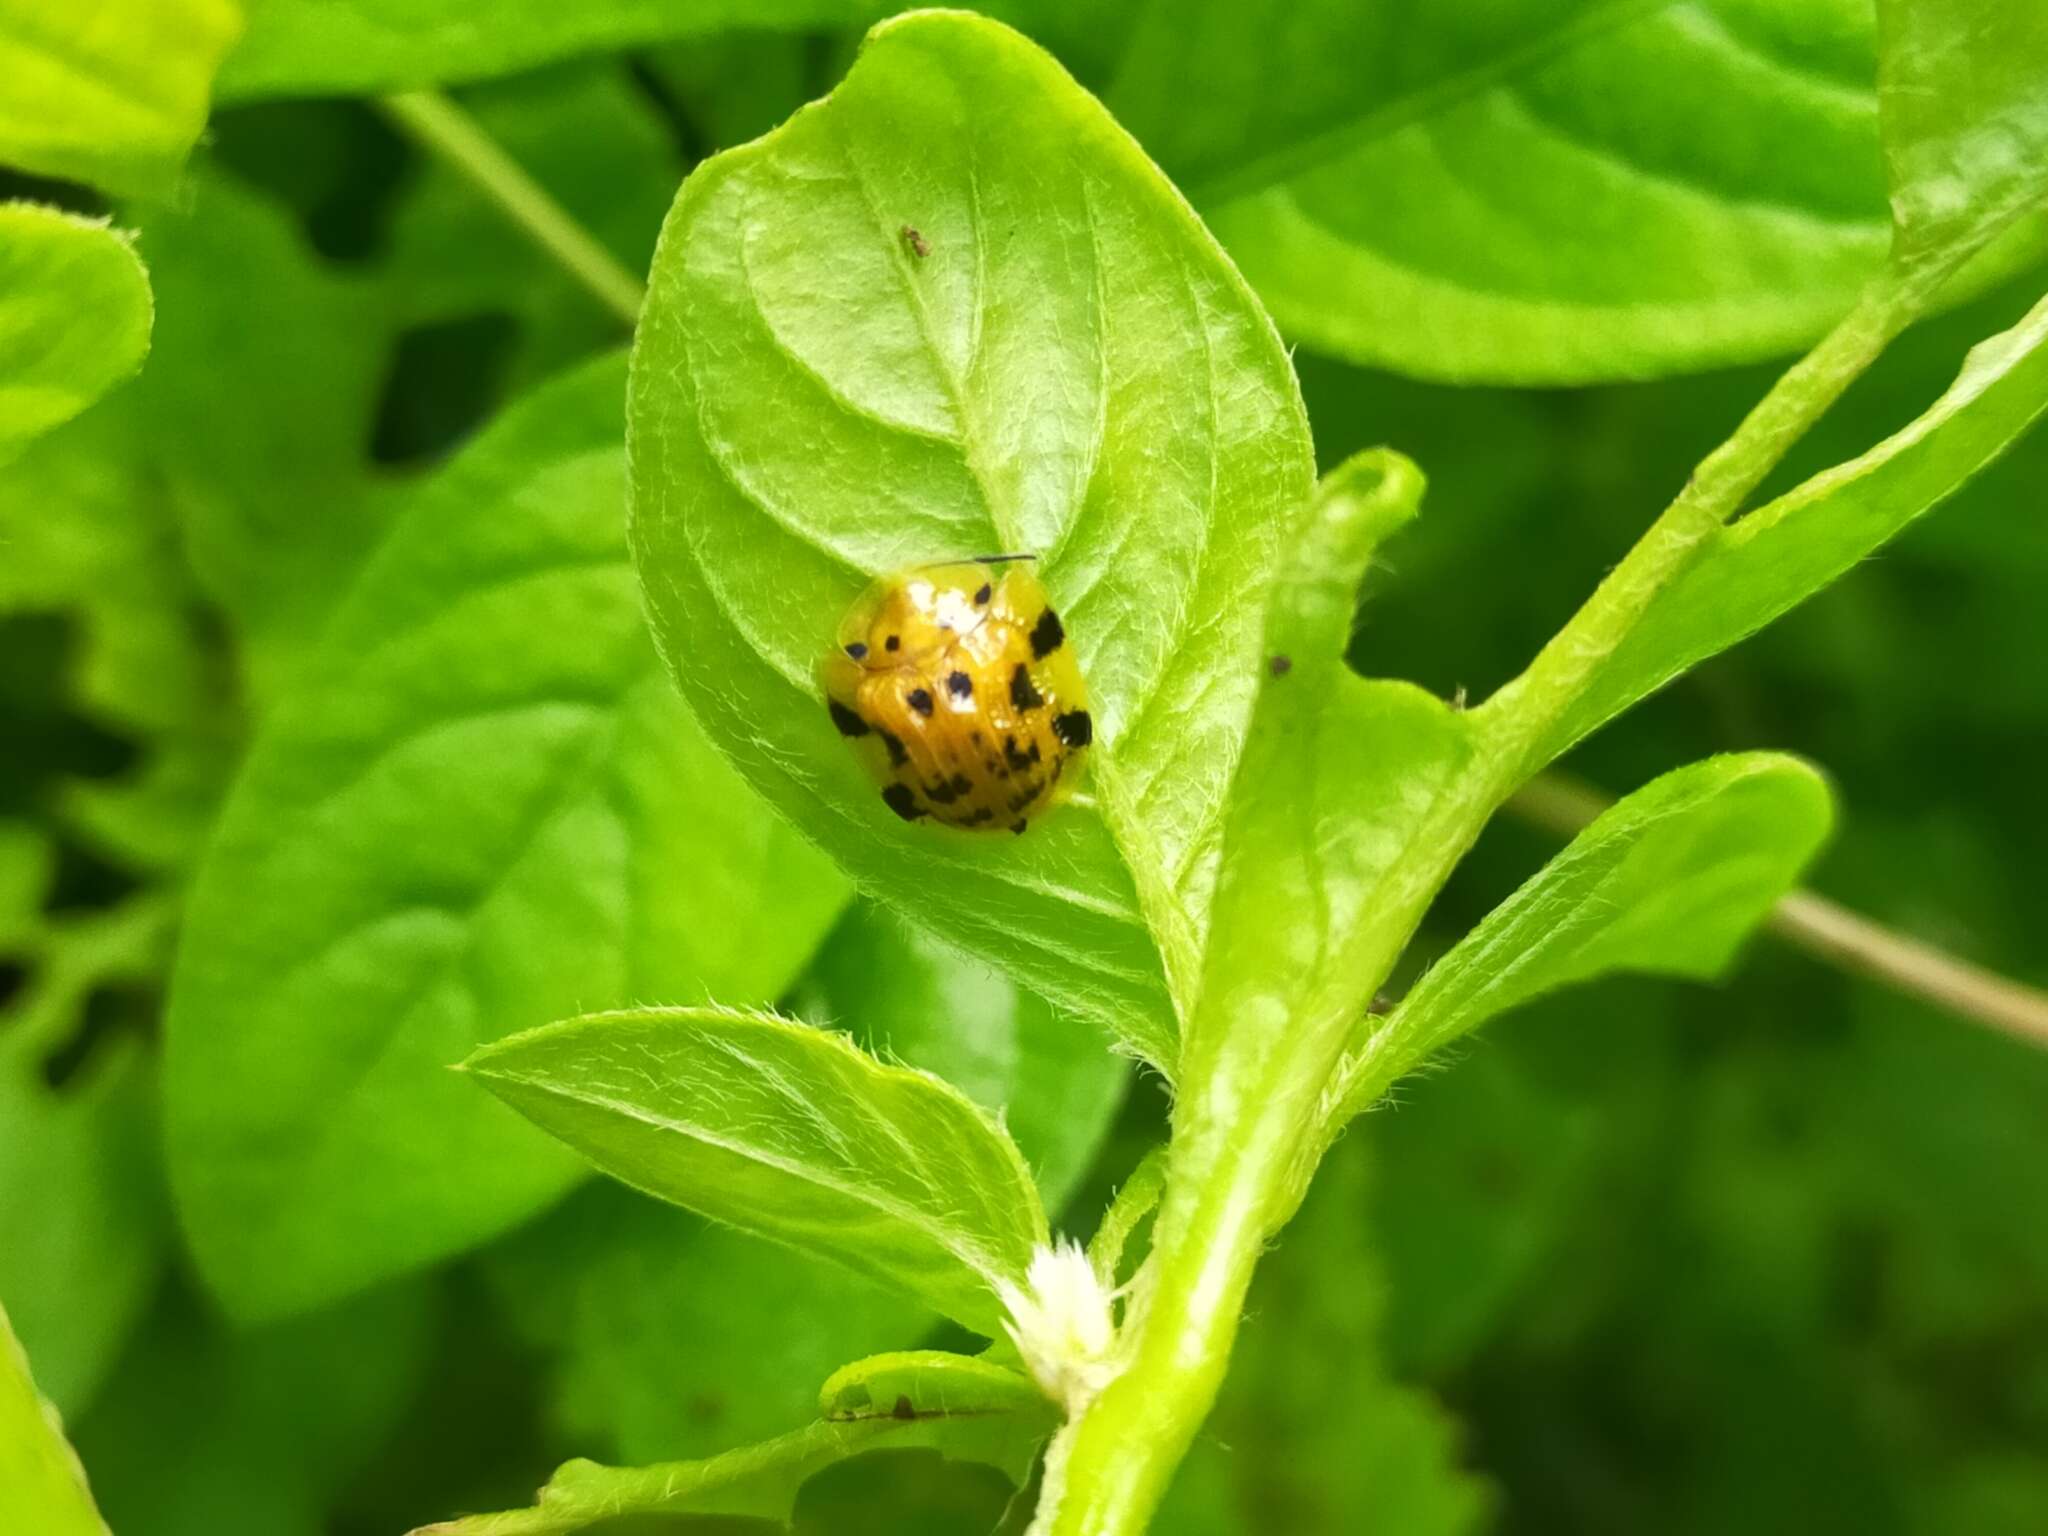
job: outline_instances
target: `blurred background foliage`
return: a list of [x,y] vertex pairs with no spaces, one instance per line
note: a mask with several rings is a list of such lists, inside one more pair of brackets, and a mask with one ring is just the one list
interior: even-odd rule
[[[711,1452],[800,1422],[824,1373],[852,1355],[929,1336],[931,1321],[902,1300],[601,1183],[451,1263],[256,1329],[227,1324],[183,1255],[157,1146],[154,1072],[182,889],[243,749],[363,553],[413,488],[524,389],[623,340],[620,326],[465,184],[357,99],[241,100],[229,89],[175,199],[127,206],[156,292],[156,344],[141,377],[0,473],[0,1293],[123,1536],[355,1536],[519,1501],[565,1456],[644,1460]],[[1611,981],[1522,1010],[1354,1128],[1262,1275],[1229,1389],[1163,1528],[1191,1532],[2034,1534],[2048,1514],[2048,1056],[1761,938],[1723,988]],[[1714,751],[1784,747],[1826,767],[1844,809],[1812,884],[1873,917],[2012,975],[2048,984],[2048,825],[2039,798],[2048,727],[2048,437],[2040,433],[1850,579],[1593,738],[1566,766],[1612,792]],[[1568,389],[1443,384],[1433,357],[1389,342],[1367,367],[1304,346],[1296,358],[1323,462],[1384,441],[1431,474],[1426,514],[1368,581],[1354,656],[1364,669],[1480,696],[1516,671],[1770,382],[1772,363],[1697,371],[1715,352],[1616,360]],[[571,60],[496,59],[455,98],[632,271],[644,270],[674,185],[694,159],[763,131],[838,78],[859,30],[791,5],[793,30],[582,39]],[[1163,1126],[1161,1096],[1030,996],[856,904],[786,1002],[1014,1103],[1010,1125],[1080,1232]],[[1970,343],[2018,317],[2045,275],[2015,258],[1966,305],[1908,335],[1799,451],[1783,482],[1861,451],[1939,393]],[[805,1490],[800,1530],[974,1532],[1021,1525],[1020,1504],[993,1474],[900,1452],[841,1467]],[[1166,109],[1186,78],[1160,7],[1113,24],[1055,5],[1023,18],[1162,155],[1201,170],[1217,144]],[[1553,849],[1544,833],[1503,819],[1446,892],[1411,965],[1453,941]],[[1821,140],[1776,174],[1860,210],[1875,174],[1860,147]],[[1564,86],[1530,99],[1653,146],[1667,128]],[[1790,38],[1817,76],[1848,68],[1826,27]],[[97,211],[83,188],[17,177],[8,188]],[[255,44],[227,85],[256,96],[265,58]],[[1455,246],[1419,240],[1398,256],[1425,271]],[[1721,22],[1768,26],[1765,6],[1720,5]],[[1776,351],[1770,326],[1728,356]]]

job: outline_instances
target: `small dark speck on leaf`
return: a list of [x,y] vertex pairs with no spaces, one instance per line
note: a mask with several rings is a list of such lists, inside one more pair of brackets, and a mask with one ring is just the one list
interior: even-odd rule
[[910,1420],[916,1417],[914,1406],[910,1398],[906,1395],[899,1395],[896,1400],[891,1415],[898,1420]]
[[901,237],[914,256],[921,259],[927,256],[931,250],[929,244],[918,229],[907,223],[901,227]]
[[1269,671],[1271,676],[1277,678],[1286,676],[1291,670],[1293,665],[1291,658],[1284,654],[1274,654],[1269,661]]

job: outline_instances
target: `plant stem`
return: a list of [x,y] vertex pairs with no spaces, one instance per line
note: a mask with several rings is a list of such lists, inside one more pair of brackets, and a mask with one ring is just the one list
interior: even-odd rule
[[1504,796],[1565,744],[1553,738],[1571,706],[1581,697],[1660,593],[1685,570],[1798,441],[1924,306],[1924,295],[1902,288],[1888,274],[1868,284],[1848,314],[1815,348],[1787,370],[1726,440],[1698,465],[1683,490],[1568,623],[1543,648],[1525,672],[1472,712],[1474,722],[1488,733]]
[[395,125],[465,178],[596,299],[630,327],[636,323],[645,294],[645,286],[464,111],[440,92],[414,91],[378,98],[377,105]]
[[[2037,1047],[2048,1048],[2048,994],[1980,967],[1923,942],[1880,925],[1818,894],[1797,888],[1776,903],[1765,929],[1817,958],[2008,1033]],[[1558,775],[1545,773],[1521,788],[1508,802],[1509,809],[1531,823],[1568,839],[1602,813],[1612,801],[1595,789]]]
[[1382,1030],[1346,1056],[1358,1024],[1353,1000],[1380,986],[1435,895],[1500,804],[1543,762],[1573,707],[1658,596],[1684,570],[1796,442],[1917,312],[1918,299],[1887,279],[1870,285],[1849,315],[1775,385],[1528,669],[1470,717],[1477,749],[1459,779],[1446,787],[1377,884],[1368,925],[1332,945],[1317,983],[1291,1018],[1237,1017],[1185,1036],[1166,1190],[1148,1260],[1121,1331],[1124,1368],[1092,1404],[1061,1430],[1049,1452],[1033,1536],[1133,1536],[1144,1530],[1220,1387],[1258,1256],[1297,1204],[1313,1162],[1342,1121],[1346,1084],[1371,1084],[1400,1069],[1400,1043]]

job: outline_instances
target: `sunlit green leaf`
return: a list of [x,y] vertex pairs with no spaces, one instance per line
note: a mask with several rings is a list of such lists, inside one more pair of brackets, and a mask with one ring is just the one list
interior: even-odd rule
[[238,1314],[263,1317],[305,1307],[468,1246],[529,1216],[581,1176],[579,1164],[446,1070],[484,1041],[594,1002],[777,996],[805,961],[844,899],[831,870],[773,821],[702,740],[648,646],[623,549],[618,358],[568,376],[525,400],[407,502],[340,604],[316,654],[255,745],[194,887],[168,1022],[167,1137],[183,1221],[209,1283]]
[[[1156,171],[1047,57],[994,23],[932,13],[878,28],[836,93],[768,138],[710,161],[687,182],[665,230],[637,346],[629,417],[636,555],[663,650],[709,731],[768,796],[880,899],[1008,970],[1052,1002],[1110,1024],[1134,1050],[1171,1063],[1174,1005],[1191,994],[1223,802],[1257,682],[1260,621],[1281,535],[1309,493],[1308,441],[1287,359],[1249,293]],[[889,812],[824,715],[814,671],[843,611],[874,573],[997,549],[1034,552],[1086,670],[1096,722],[1090,795],[1013,840],[905,826]]]
[[0,0],[0,149],[0,162],[52,178],[83,182],[123,195],[168,193],[185,156],[203,129],[214,72],[242,26],[239,0],[82,0],[64,5],[35,0]]
[[107,1536],[107,1527],[97,1511],[82,1468],[66,1439],[57,1411],[39,1397],[26,1356],[9,1325],[6,1311],[0,1308],[0,1519],[6,1529],[37,1532],[41,1536]]
[[614,51],[681,36],[702,35],[735,28],[791,30],[866,23],[887,9],[873,0],[596,0],[570,5],[528,0],[493,4],[483,0],[267,0],[253,9],[248,35],[223,68],[220,93],[230,99],[300,95],[355,94],[509,74],[575,55]]
[[844,1264],[857,1272],[909,1292],[980,1333],[997,1336],[1002,1313],[992,1288],[998,1280],[1020,1283],[1035,1244],[1046,1241],[1046,1219],[1018,1149],[985,1113],[936,1076],[882,1064],[840,1035],[766,1014],[680,1008],[595,1015],[523,1033],[479,1051],[466,1065],[493,1092],[626,1183],[708,1217]]
[[[815,1381],[847,1360],[920,1342],[939,1321],[927,1307],[821,1262],[600,1183],[502,1245],[489,1260],[489,1275],[527,1335],[551,1354],[557,1418],[580,1437],[628,1463],[702,1454],[775,1433],[807,1414]],[[1056,1214],[1101,1142],[1130,1070],[1089,1025],[1053,1010],[997,973],[864,902],[853,904],[791,996],[793,1009],[817,1025],[844,1029],[881,1057],[936,1073],[1003,1120],[1031,1168],[1045,1205]]]
[[[1419,470],[1402,456],[1381,449],[1357,455],[1325,479],[1308,529],[1291,556],[1268,623],[1266,677],[1233,800],[1195,1035],[1214,1047],[1228,1040],[1236,1059],[1255,1071],[1286,1070],[1286,1042],[1305,1021],[1354,1016],[1363,1011],[1374,981],[1357,949],[1387,901],[1387,883],[1474,748],[1463,716],[1413,685],[1358,677],[1343,662],[1360,580],[1377,546],[1416,513],[1424,485]],[[1253,1037],[1269,1038],[1265,1050],[1245,1048]]]
[[1895,258],[1908,271],[1927,263],[1943,269],[1955,254],[1971,251],[2016,217],[2048,200],[2048,9],[1999,0],[1878,0],[1880,128],[1887,161],[1897,239]]
[[147,276],[128,239],[103,223],[27,202],[0,202],[0,465],[15,456],[29,440],[72,418],[138,369],[149,345],[152,300]]
[[1720,974],[1744,939],[1794,881],[1827,834],[1832,818],[1830,797],[1818,772],[1795,759],[1760,753],[1717,758],[1674,771],[1615,804],[1442,958],[1384,1021],[1376,1020],[1359,1045],[1355,1079],[1339,1115],[1362,1111],[1391,1082],[1488,1019],[1545,992],[1616,970],[1662,973],[1705,979]]
[[2048,300],[2014,327],[1973,349],[1955,383],[1925,414],[1874,448],[1715,532],[1693,564],[1665,591],[1565,717],[1547,745],[1553,754],[1706,657],[1742,639],[1831,582],[1956,490],[2002,452],[2048,408]]
[[[1173,115],[1192,123],[1165,136],[1216,180],[1191,184],[1196,202],[1289,335],[1352,360],[1432,378],[1553,383],[1666,374],[1770,356],[1810,343],[1840,316],[1884,259],[1890,231],[1877,129],[1876,50],[1869,0],[1714,0],[1701,4],[1613,4],[1534,0],[1478,8],[1343,6],[1332,0],[1296,29],[1218,4],[1195,25],[1163,10],[1127,92],[1142,124]],[[1227,104],[1220,122],[1181,105],[1206,98],[1172,62],[1186,49]],[[1279,76],[1256,66],[1290,50],[1305,59]],[[1378,50],[1339,45],[1363,34]]]

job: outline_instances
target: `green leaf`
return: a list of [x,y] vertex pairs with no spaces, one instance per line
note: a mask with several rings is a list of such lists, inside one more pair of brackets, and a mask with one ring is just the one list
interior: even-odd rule
[[23,1349],[14,1336],[4,1309],[0,1309],[0,1528],[51,1536],[107,1536],[107,1526],[99,1516],[77,1457],[65,1439],[56,1410],[39,1397]]
[[797,1492],[812,1475],[869,1449],[928,1447],[954,1459],[990,1464],[1020,1481],[1044,1428],[1042,1415],[1022,1420],[1004,1413],[972,1416],[818,1422],[778,1438],[703,1460],[633,1468],[612,1468],[581,1460],[564,1464],[544,1488],[535,1508],[461,1518],[420,1528],[411,1536],[562,1536],[623,1517],[663,1515],[725,1515],[770,1520],[786,1527],[794,1516]]
[[24,202],[0,202],[0,465],[17,455],[29,440],[71,419],[138,369],[148,349],[152,314],[148,278],[128,239],[99,221]]
[[[487,1271],[528,1338],[550,1353],[557,1415],[568,1432],[627,1463],[702,1454],[778,1432],[811,1410],[810,1385],[848,1359],[910,1344],[928,1336],[939,1321],[926,1307],[827,1264],[600,1183],[499,1247]],[[1128,1064],[1105,1051],[1097,1031],[864,901],[846,912],[792,996],[792,1009],[820,1026],[842,1028],[873,1053],[939,1075],[1002,1120],[1033,1170],[1045,1206],[1056,1212],[1095,1156],[1129,1075]]]
[[1037,1384],[1019,1372],[979,1358],[941,1351],[926,1350],[877,1355],[848,1364],[829,1377],[819,1391],[819,1414],[826,1420],[839,1422],[878,1418],[904,1419],[943,1414],[1008,1413],[1025,1420],[1035,1415],[1051,1420],[1051,1404]]
[[[1268,622],[1266,678],[1234,794],[1195,1034],[1266,1066],[1285,1064],[1287,1041],[1305,1021],[1362,1013],[1374,981],[1355,951],[1387,904],[1385,884],[1474,750],[1464,717],[1418,687],[1355,676],[1344,663],[1358,587],[1375,548],[1416,513],[1424,487],[1419,469],[1395,452],[1373,449],[1349,460],[1324,479],[1308,529],[1291,556]],[[1261,1033],[1272,1038],[1264,1051],[1247,1044]]]
[[622,543],[619,358],[607,358],[529,396],[409,499],[339,605],[318,650],[255,744],[194,884],[167,1023],[167,1141],[183,1224],[210,1285],[236,1314],[260,1318],[306,1307],[470,1246],[542,1208],[581,1176],[580,1165],[445,1070],[485,1041],[585,1005],[647,997],[772,998],[788,985],[844,901],[830,869],[775,823],[703,741],[673,694],[647,641]]
[[837,1262],[916,1296],[983,1335],[998,1336],[1003,1313],[992,1288],[1000,1280],[1020,1284],[1034,1247],[1047,1239],[1047,1222],[1021,1156],[1006,1134],[958,1091],[930,1074],[881,1064],[839,1035],[769,1015],[699,1007],[598,1014],[529,1031],[480,1050],[465,1066],[493,1092],[625,1183],[714,1219]]
[[964,953],[865,901],[850,907],[793,995],[792,1010],[811,1022],[848,1031],[868,1050],[937,1075],[1001,1118],[1030,1165],[1046,1208],[1056,1214],[1089,1166],[1116,1112],[1130,1074],[1127,1063],[1105,1051],[1096,1031]]
[[865,23],[886,9],[874,0],[594,0],[573,6],[530,0],[491,4],[481,0],[266,0],[254,8],[247,37],[222,69],[221,96],[232,100],[297,95],[350,95],[511,74],[575,55],[614,52],[675,37],[705,35],[742,27],[758,30],[798,30]]
[[[1255,302],[1177,196],[1099,108],[1043,54],[994,22],[924,13],[877,28],[839,89],[766,139],[710,160],[686,183],[666,226],[636,347],[629,415],[635,552],[660,641],[694,709],[761,790],[877,897],[1067,1008],[1110,1025],[1135,1052],[1170,1067],[1176,1011],[1192,994],[1223,803],[1256,689],[1261,615],[1284,529],[1310,491],[1309,441],[1288,361]],[[1012,840],[902,825],[826,719],[814,671],[845,609],[875,573],[994,549],[1034,552],[1086,670],[1096,722],[1089,797]]]
[[382,1469],[377,1454],[390,1440],[433,1359],[436,1296],[430,1286],[392,1286],[319,1314],[255,1330],[232,1333],[175,1290],[156,1311],[101,1397],[76,1428],[76,1443],[114,1530],[160,1536],[319,1536],[332,1529],[342,1496]]
[[162,195],[171,191],[184,158],[204,127],[213,75],[242,26],[238,0],[103,0],[96,4],[53,5],[37,0],[0,0],[0,78],[8,83],[0,102],[0,162],[46,177],[83,182],[121,195]]
[[1395,1010],[1361,1040],[1338,1113],[1343,1118],[1369,1107],[1387,1085],[1487,1020],[1547,991],[1620,969],[1709,979],[1721,973],[1750,932],[1796,879],[1829,832],[1833,810],[1824,779],[1809,766],[1789,757],[1758,753],[1717,757],[1668,773],[1614,805],[1432,967]]
[[1699,661],[1749,635],[1833,581],[1956,490],[2010,446],[2048,407],[2048,299],[2011,329],[1976,346],[1949,390],[1919,418],[1860,457],[1828,471],[1711,534],[1694,562],[1662,593],[1553,732],[1544,749],[1552,756]]
[[1246,1322],[1208,1435],[1199,1443],[1156,1526],[1162,1531],[1341,1532],[1348,1536],[1471,1536],[1487,1527],[1492,1499],[1486,1486],[1459,1466],[1458,1428],[1440,1404],[1391,1378],[1382,1351],[1385,1281],[1367,1221],[1372,1168],[1355,1141],[1329,1159],[1304,1210],[1259,1270]]
[[2048,13],[2038,6],[1998,0],[1878,0],[1880,128],[1891,187],[1896,263],[1907,272],[1926,266],[1945,271],[1956,258],[1982,245],[2010,222],[2048,201]]
[[[1349,360],[1429,378],[1551,384],[1668,374],[1772,356],[1808,344],[1840,317],[1884,260],[1890,230],[1877,128],[1876,49],[1869,0],[1715,0],[1702,4],[1609,4],[1530,0],[1475,9],[1344,6],[1329,0],[1297,28],[1231,18],[1220,4],[1197,25],[1161,10],[1158,28],[1181,38],[1110,99],[1138,111],[1139,134],[1188,100],[1225,102],[1219,122],[1167,135],[1207,180],[1191,187],[1204,214],[1288,334]],[[1258,68],[1277,49],[1312,59],[1279,75]],[[1200,49],[1193,81],[1174,61]],[[1397,33],[1372,52],[1345,43]],[[1306,101],[1290,103],[1295,78],[1308,80]],[[1346,93],[1343,77],[1361,67],[1359,88]]]

